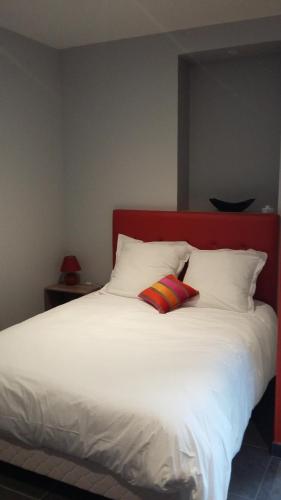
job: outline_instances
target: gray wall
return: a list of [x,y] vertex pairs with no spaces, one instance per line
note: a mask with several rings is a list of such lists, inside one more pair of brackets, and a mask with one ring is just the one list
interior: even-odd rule
[[43,307],[43,287],[57,278],[59,261],[63,252],[62,218],[63,212],[61,135],[61,94],[59,61],[58,52],[5,30],[0,30],[0,188],[0,324],[0,329],[42,311]]
[[177,209],[177,73],[178,55],[203,50],[280,39],[280,18],[255,21],[126,40],[58,52],[10,32],[0,30],[0,151],[0,280],[1,284],[0,329],[43,310],[43,286],[57,279],[61,256],[67,252],[76,252],[84,271],[81,277],[103,282],[108,279],[111,268],[111,223],[112,211],[115,207]]
[[211,62],[191,66],[190,75],[190,101],[189,162],[189,209],[194,210],[208,210],[213,209],[208,200],[212,197],[230,201],[237,201],[249,198],[257,198],[250,210],[259,210],[268,203],[277,210],[280,149],[281,117],[281,54],[250,57],[234,58],[219,62]]
[[177,128],[177,59],[174,45],[164,36],[111,43],[67,51],[63,54],[64,72],[64,145],[67,181],[68,251],[78,255],[82,266],[87,272],[84,276],[100,281],[108,280],[111,264],[111,221],[113,208],[176,208],[177,172],[176,168]]
[[115,207],[177,209],[177,71],[178,55],[211,49],[256,43],[280,39],[281,17],[277,18],[214,26],[169,34],[132,39],[66,50],[62,53],[63,73],[63,114],[67,196],[66,201],[66,210],[68,222],[67,249],[77,254],[85,271],[83,277],[102,282],[108,279],[111,267],[111,221],[112,211]]

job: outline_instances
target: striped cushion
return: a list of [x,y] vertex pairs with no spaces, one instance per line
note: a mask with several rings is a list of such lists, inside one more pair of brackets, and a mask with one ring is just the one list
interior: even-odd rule
[[198,294],[198,291],[186,284],[180,281],[173,275],[168,275],[140,293],[138,297],[155,307],[160,313],[166,313],[178,307],[188,299]]

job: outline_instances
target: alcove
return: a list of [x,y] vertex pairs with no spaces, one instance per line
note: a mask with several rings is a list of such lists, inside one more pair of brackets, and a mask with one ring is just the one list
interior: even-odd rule
[[281,104],[281,43],[278,42],[208,51],[179,56],[179,69],[178,129],[178,208],[203,211],[214,210],[209,201],[210,196],[229,201],[238,201],[249,198],[257,199],[248,210],[259,211],[266,203],[276,209],[278,201],[278,185],[280,160]]

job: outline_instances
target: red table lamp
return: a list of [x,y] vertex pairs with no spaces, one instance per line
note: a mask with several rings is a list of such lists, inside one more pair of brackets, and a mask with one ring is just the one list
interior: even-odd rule
[[76,256],[70,256],[65,256],[62,263],[61,268],[61,272],[65,273],[64,279],[64,283],[67,285],[75,285],[79,283],[80,279],[79,275],[76,272],[81,270],[81,268]]

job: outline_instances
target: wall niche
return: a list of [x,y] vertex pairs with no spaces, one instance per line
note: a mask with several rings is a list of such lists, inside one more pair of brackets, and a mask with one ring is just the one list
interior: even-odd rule
[[178,77],[178,210],[206,211],[215,210],[209,202],[210,196],[229,201],[238,201],[249,198],[257,199],[248,210],[260,211],[267,203],[277,210],[280,159],[281,109],[281,42],[238,47],[234,47],[179,56]]

